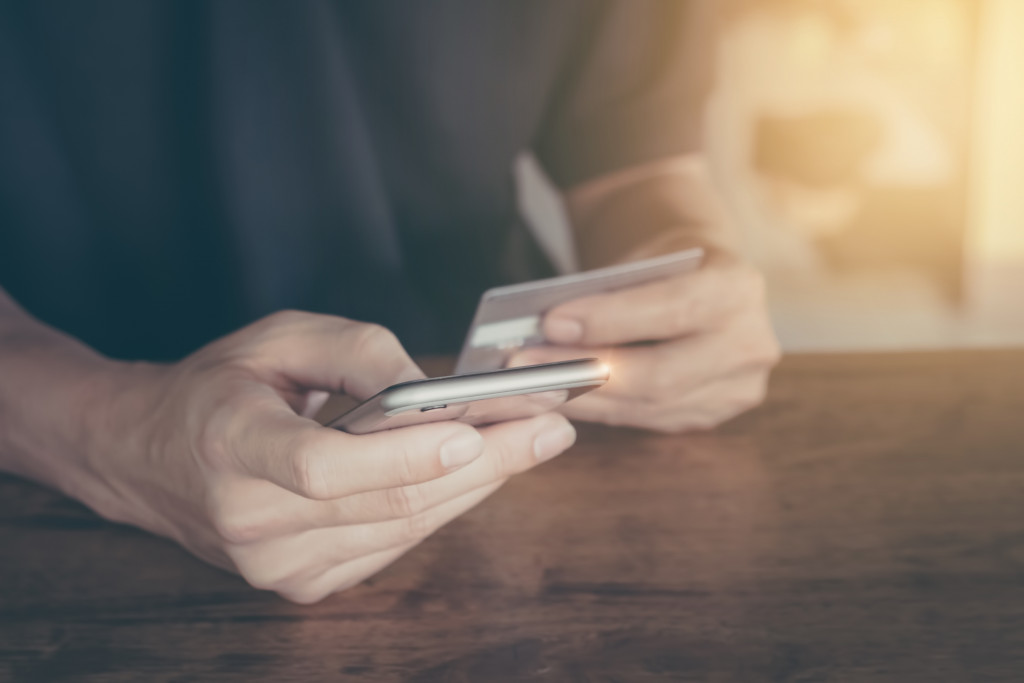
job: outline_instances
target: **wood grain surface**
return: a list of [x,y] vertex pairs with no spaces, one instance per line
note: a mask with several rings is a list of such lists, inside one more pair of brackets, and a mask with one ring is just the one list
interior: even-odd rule
[[78,504],[17,478],[0,477],[0,679],[69,681],[312,680],[421,681],[1024,681],[1024,351],[786,357],[765,406],[711,434],[670,436],[587,426],[570,452],[519,478],[365,584],[313,606],[292,605],[198,561],[168,541],[102,521]]

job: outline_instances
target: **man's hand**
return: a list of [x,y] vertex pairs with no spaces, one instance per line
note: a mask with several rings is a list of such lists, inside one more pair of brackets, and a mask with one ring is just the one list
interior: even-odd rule
[[[322,427],[310,418],[330,390],[363,399],[390,384],[424,376],[391,333],[381,327],[328,316],[287,312],[276,314],[213,343],[175,365],[127,365],[91,358],[78,395],[88,401],[67,412],[80,414],[84,424],[61,447],[31,448],[32,434],[44,432],[48,417],[38,410],[5,416],[16,433],[3,445],[7,467],[65,490],[108,518],[171,537],[207,561],[239,573],[254,586],[274,591],[295,602],[309,603],[353,585],[383,568],[449,521],[476,505],[510,477],[566,450],[576,435],[564,417],[555,413],[480,429],[456,422],[440,422],[358,437]],[[22,372],[44,358],[34,351],[15,365]],[[71,340],[54,341],[51,356]],[[47,376],[44,384],[59,387],[60,378]],[[45,362],[40,364],[37,379],[43,378]],[[74,356],[70,349],[58,358]]]
[[549,311],[542,326],[551,346],[529,349],[516,355],[513,366],[598,355],[610,363],[612,370],[608,384],[565,405],[563,412],[571,418],[671,432],[710,428],[762,402],[770,369],[779,359],[779,349],[765,310],[762,278],[757,271],[724,252],[710,251],[703,266],[696,272],[621,291],[574,300]]
[[779,359],[779,348],[767,315],[762,277],[737,256],[736,241],[704,161],[695,154],[628,168],[587,182],[568,191],[565,198],[583,265],[589,268],[648,257],[696,246],[705,247],[706,260],[697,272],[617,292],[574,300],[548,312],[542,328],[551,345],[523,351],[511,360],[518,365],[598,355],[611,362],[611,379],[605,386],[565,405],[563,413],[579,419],[672,432],[711,428],[762,401],[770,369]]

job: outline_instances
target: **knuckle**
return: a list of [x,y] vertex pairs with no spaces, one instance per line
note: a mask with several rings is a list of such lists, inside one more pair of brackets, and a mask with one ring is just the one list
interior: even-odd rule
[[214,418],[202,425],[194,445],[194,449],[204,462],[216,469],[220,470],[229,463],[229,439],[220,426],[220,421]]
[[302,323],[308,320],[313,314],[291,309],[282,309],[266,316],[256,323],[264,328],[291,327]]
[[299,438],[288,456],[291,470],[291,479],[294,483],[297,491],[302,495],[311,499],[324,500],[332,497],[328,479],[323,466],[323,461],[318,455],[314,439],[310,436],[304,436]]
[[531,468],[538,462],[534,456],[534,438],[532,437],[528,440],[524,440],[514,444],[503,444],[493,448],[493,454],[489,459],[492,465],[488,469],[489,481],[496,481]]
[[360,323],[353,325],[349,328],[348,339],[352,355],[358,358],[371,358],[388,357],[394,354],[401,346],[399,341],[393,332],[387,328],[373,323]]
[[765,400],[767,392],[767,383],[760,379],[750,384],[736,399],[734,404],[737,413],[751,409],[759,405]]
[[417,455],[416,450],[404,445],[395,460],[395,465],[394,480],[399,488],[407,487],[418,483],[417,473],[418,469],[416,465]]
[[728,416],[724,415],[718,416],[705,415],[695,417],[692,422],[692,429],[696,431],[707,431],[715,428],[727,420]]
[[501,435],[505,438],[489,440],[484,456],[479,460],[486,464],[486,475],[489,480],[495,480],[505,477],[524,468],[516,464],[524,459],[516,456],[531,452],[534,437],[533,433],[522,434],[516,433],[508,433]]
[[264,562],[243,562],[236,562],[236,567],[240,575],[249,585],[259,590],[268,590],[275,591],[280,590],[284,582],[278,571]]
[[309,605],[322,600],[331,594],[334,590],[322,580],[322,572],[312,572],[307,569],[280,582],[270,590],[289,601],[302,605]]
[[280,337],[282,330],[291,330],[312,315],[295,310],[285,309],[267,315],[251,324],[247,329],[251,331],[251,335],[247,335],[247,347],[250,353],[258,354],[262,348]]
[[225,544],[235,546],[246,545],[260,540],[266,537],[268,530],[267,525],[247,511],[238,509],[230,505],[221,503],[217,505],[211,513],[211,522],[217,535]]
[[331,591],[317,586],[311,582],[304,582],[297,585],[279,588],[274,590],[279,596],[290,602],[302,605],[310,605],[321,601],[329,595]]
[[777,364],[781,358],[781,348],[775,336],[769,331],[756,336],[754,340],[748,342],[742,352],[744,362],[743,365],[752,368],[770,368]]
[[420,486],[416,485],[410,485],[386,489],[386,503],[388,514],[393,518],[403,518],[415,516],[423,511],[426,506],[425,497]]
[[247,337],[245,345],[236,352],[243,363],[250,362],[254,359],[258,359],[279,354],[286,347],[288,338],[297,331],[308,326],[314,321],[324,316],[307,312],[289,309],[283,309],[270,314],[253,323],[248,329],[252,329],[252,334]]
[[781,360],[782,354],[781,346],[768,318],[764,312],[756,312],[752,315],[746,315],[739,319],[729,328],[727,336],[724,341],[724,352],[734,369],[748,369],[771,368]]
[[779,363],[782,357],[782,351],[781,346],[777,339],[773,333],[769,333],[762,350],[761,359],[765,366],[772,367]]
[[232,461],[233,453],[232,446],[253,408],[250,398],[247,394],[233,389],[229,390],[222,386],[216,390],[217,395],[213,407],[201,421],[188,431],[192,433],[190,445],[194,453],[205,463],[219,472],[239,463]]
[[311,498],[315,498],[311,460],[308,452],[299,450],[289,455],[289,462],[291,470],[291,478],[295,485],[297,492]]

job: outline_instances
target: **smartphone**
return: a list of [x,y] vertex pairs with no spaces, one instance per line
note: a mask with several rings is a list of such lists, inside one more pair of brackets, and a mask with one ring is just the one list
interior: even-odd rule
[[353,434],[364,434],[413,425],[446,420],[457,420],[477,426],[534,416],[551,410],[583,393],[602,386],[609,377],[609,367],[599,359],[589,358],[559,362],[510,368],[495,371],[420,380],[401,383],[389,387],[337,417],[324,421],[325,425]]

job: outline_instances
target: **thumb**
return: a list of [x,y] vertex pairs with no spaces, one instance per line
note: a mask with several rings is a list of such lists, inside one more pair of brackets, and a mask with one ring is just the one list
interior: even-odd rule
[[334,316],[288,311],[271,315],[255,324],[259,328],[256,347],[261,366],[284,379],[305,388],[347,394],[362,401],[392,384],[424,378],[425,374],[410,357],[394,334],[382,326]]

